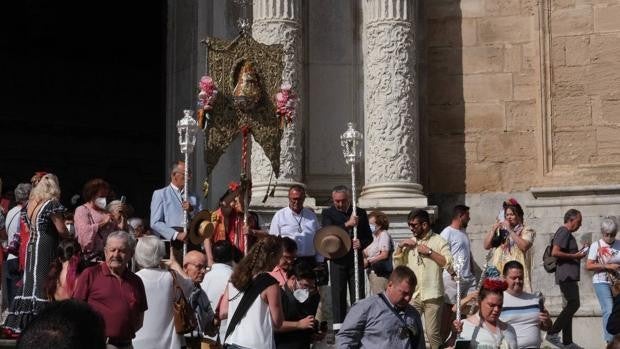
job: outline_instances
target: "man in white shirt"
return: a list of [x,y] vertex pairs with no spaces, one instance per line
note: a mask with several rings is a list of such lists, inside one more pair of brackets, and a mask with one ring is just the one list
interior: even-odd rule
[[[16,234],[19,234],[21,209],[22,210],[27,204],[32,186],[30,183],[20,183],[14,191],[15,198],[17,205],[7,212],[6,221],[7,242],[10,244],[15,237]],[[18,256],[9,252],[7,259],[4,263],[3,281],[2,288],[7,292],[3,292],[3,304],[10,305],[15,297],[17,289],[16,284],[22,279],[22,273],[20,273],[19,268]]]
[[[205,292],[211,304],[211,308],[217,313],[217,309],[219,301],[223,294],[232,273],[233,250],[231,243],[227,240],[221,240],[214,243],[212,247],[214,263],[211,267],[210,271],[205,275],[203,280],[201,283],[201,287]],[[219,339],[223,341],[226,333],[227,325],[225,318],[220,324]],[[206,337],[211,340],[218,341],[218,337]]]
[[[462,257],[463,261],[463,267],[461,273],[461,296],[475,291],[473,285],[475,281],[475,277],[472,272],[470,240],[465,230],[470,220],[469,207],[464,205],[456,205],[453,209],[452,219],[451,224],[442,231],[440,235],[448,242],[453,259],[453,265],[457,257]],[[452,267],[451,270],[443,270],[444,296],[443,319],[449,319],[449,321],[443,321],[441,330],[442,338],[446,338],[450,330],[449,326],[455,318],[455,314],[452,310],[452,305],[456,303],[456,283],[454,279],[456,275]]]
[[297,258],[304,259],[313,265],[318,261],[323,260],[316,252],[314,246],[314,238],[316,231],[320,228],[316,214],[311,209],[302,207],[306,196],[305,190],[301,185],[294,185],[288,191],[289,206],[279,210],[275,214],[271,222],[269,233],[272,235],[288,237],[295,241],[297,245]]

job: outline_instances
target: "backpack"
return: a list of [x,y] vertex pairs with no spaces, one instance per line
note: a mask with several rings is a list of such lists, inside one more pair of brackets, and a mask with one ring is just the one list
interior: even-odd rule
[[543,259],[543,267],[547,273],[553,273],[556,271],[557,267],[557,257],[552,256],[553,242],[557,234],[557,231],[553,236],[550,242],[546,247],[544,251],[542,259]]

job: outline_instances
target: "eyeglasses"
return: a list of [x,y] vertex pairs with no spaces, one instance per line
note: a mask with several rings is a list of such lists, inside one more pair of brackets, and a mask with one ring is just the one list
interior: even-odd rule
[[200,264],[188,263],[186,264],[190,264],[192,265],[198,269],[200,270],[204,270],[208,268],[208,266],[206,265]]
[[422,225],[424,223],[408,223],[408,226],[411,228],[416,229]]

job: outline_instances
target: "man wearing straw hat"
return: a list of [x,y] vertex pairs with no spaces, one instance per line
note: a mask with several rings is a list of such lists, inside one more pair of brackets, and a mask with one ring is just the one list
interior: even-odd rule
[[[345,186],[335,186],[332,191],[332,199],[333,205],[322,211],[322,227],[335,226],[342,228],[347,234],[346,240],[350,243],[353,249],[361,250],[368,246],[372,241],[372,234],[369,226],[367,214],[365,210],[358,207],[354,213],[351,205],[349,189]],[[334,330],[338,330],[346,315],[347,303],[346,291],[348,286],[350,297],[353,303],[355,299],[355,283],[353,250],[349,250],[342,256],[330,258],[330,275],[332,302],[332,307],[334,326]],[[362,258],[358,258],[358,277],[359,283],[358,287],[360,298],[364,298],[364,288],[363,263]],[[358,240],[353,240],[353,227],[357,226]]]

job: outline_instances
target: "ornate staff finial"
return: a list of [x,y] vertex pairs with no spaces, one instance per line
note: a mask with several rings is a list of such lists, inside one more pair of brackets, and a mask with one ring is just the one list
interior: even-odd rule
[[252,23],[248,15],[248,9],[252,4],[252,0],[233,0],[233,2],[241,8],[241,12],[240,16],[237,20],[237,25],[239,30],[241,34],[250,34],[252,25]]

